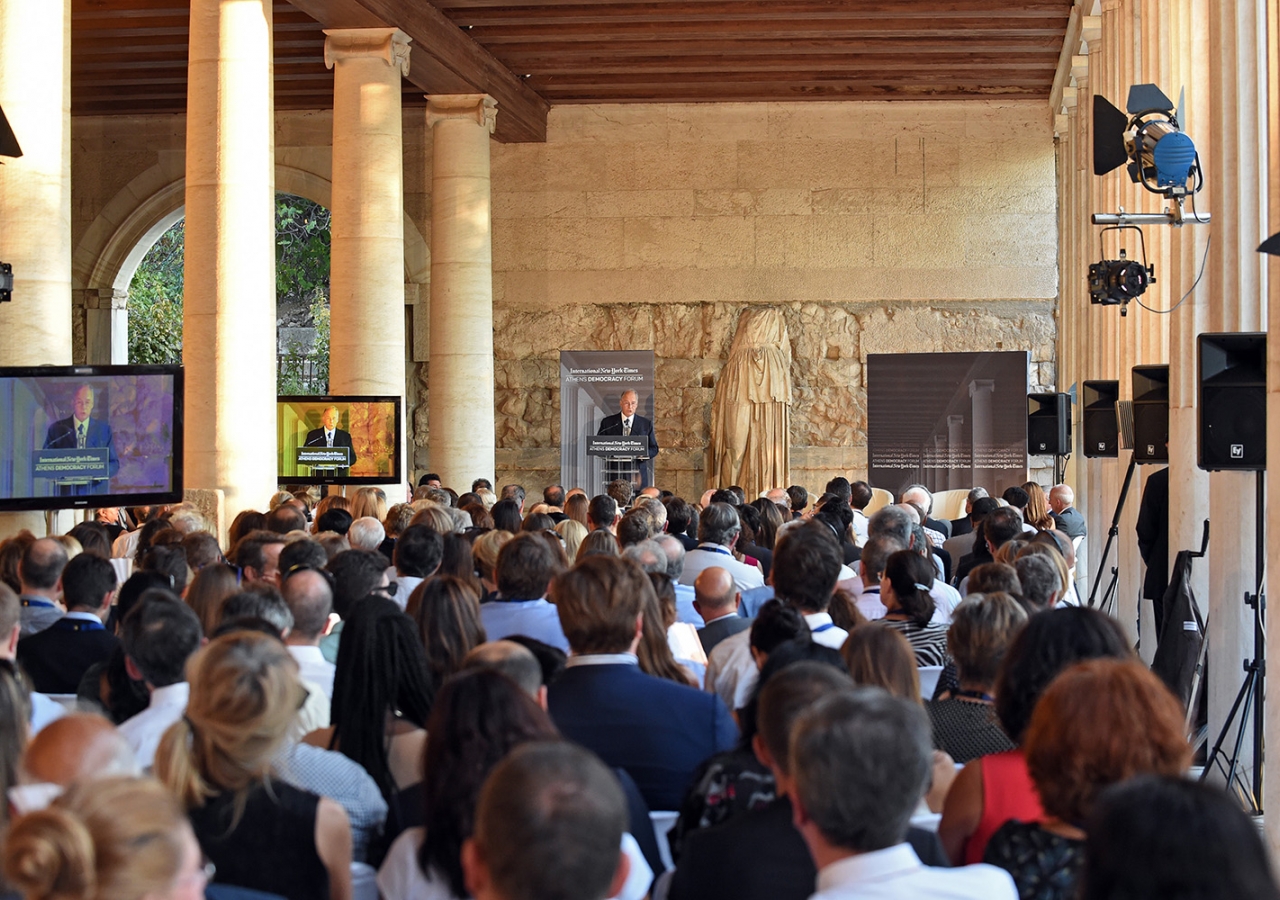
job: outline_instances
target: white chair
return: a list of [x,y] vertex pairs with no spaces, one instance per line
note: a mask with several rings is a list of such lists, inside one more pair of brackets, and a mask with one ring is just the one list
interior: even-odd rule
[[924,812],[913,815],[910,820],[910,825],[914,827],[920,828],[937,833],[942,814],[940,813]]
[[78,696],[72,692],[67,694],[47,694],[46,696],[57,703],[69,712],[73,712],[77,711]]
[[870,516],[880,509],[894,502],[894,497],[892,493],[886,490],[872,487],[872,498],[863,511],[864,515]]
[[939,679],[944,667],[941,666],[918,667],[921,693],[922,698],[927,701],[931,699],[937,686]]
[[679,811],[651,811],[649,815],[652,823],[661,861],[666,870],[674,869],[674,864],[669,844],[668,833],[675,825],[679,815]]
[[367,863],[359,862],[352,862],[351,866],[352,884],[352,900],[378,900],[379,893],[376,881],[377,871]]
[[933,504],[931,514],[932,518],[943,520],[954,520],[965,516],[965,507],[969,491],[961,489],[937,492],[933,494]]

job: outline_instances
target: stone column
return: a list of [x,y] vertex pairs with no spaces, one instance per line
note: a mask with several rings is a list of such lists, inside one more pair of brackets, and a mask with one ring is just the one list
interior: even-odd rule
[[271,0],[191,0],[186,155],[184,302],[184,361],[186,369],[185,475],[188,488],[224,490],[228,517],[246,508],[263,509],[277,483],[273,73]]
[[[1233,0],[1208,0],[1209,122],[1200,139],[1208,146],[1200,158],[1207,159],[1207,183],[1212,191],[1212,240],[1206,277],[1210,286],[1209,323],[1211,331],[1258,331],[1267,328],[1264,300],[1267,288],[1263,258],[1256,251],[1260,235],[1266,234],[1267,153],[1266,11],[1262,4],[1238,3]],[[1213,528],[1209,551],[1211,593],[1208,625],[1210,650],[1209,719],[1211,737],[1221,728],[1243,678],[1242,661],[1253,655],[1253,618],[1242,597],[1255,588],[1255,473],[1224,472],[1210,474],[1209,508]],[[1245,739],[1243,771],[1250,778],[1253,760],[1251,740]]]
[[[402,119],[401,114],[401,80],[409,71],[409,37],[396,28],[326,29],[325,61],[334,70],[333,155],[330,298],[330,394],[405,395],[405,324]],[[400,458],[401,484],[384,484],[390,503],[404,495],[403,481],[408,478],[403,444]],[[408,444],[402,411],[401,432]]]
[[128,317],[127,308],[128,292],[124,290],[105,288],[84,291],[86,364],[91,365],[120,365],[128,363]]
[[[1266,231],[1268,235],[1280,232],[1280,92],[1272,89],[1267,98],[1268,225]],[[1280,346],[1268,336],[1268,468],[1271,473],[1280,472]],[[1263,810],[1280,808],[1280,755],[1275,750],[1280,744],[1280,704],[1273,702],[1266,705],[1265,739],[1272,750],[1265,759]],[[1267,83],[1274,86],[1280,78],[1280,2],[1272,0],[1268,3],[1267,64]],[[1267,543],[1269,559],[1277,559],[1280,552],[1280,479],[1272,475],[1268,481]],[[1280,258],[1269,256],[1266,261],[1268,312],[1270,321],[1280,321]],[[1266,641],[1267,656],[1272,659],[1280,659],[1280,622],[1274,614],[1268,617]],[[1272,815],[1264,827],[1264,835],[1273,859],[1280,853],[1280,817]],[[1273,565],[1268,570],[1267,595],[1280,598],[1280,569]]]
[[433,134],[429,392],[429,466],[457,490],[467,490],[475,477],[495,477],[494,387],[490,170],[489,136],[494,130],[497,102],[487,95],[429,95],[427,120]]
[[[68,365],[72,363],[70,132],[70,0],[42,0],[38,2],[0,2],[0,103],[24,154],[19,159],[0,159],[0,261],[12,264],[15,282],[12,302],[0,304],[0,360],[6,365]],[[39,513],[0,515],[0,538],[27,527],[37,534],[45,533],[45,516]]]

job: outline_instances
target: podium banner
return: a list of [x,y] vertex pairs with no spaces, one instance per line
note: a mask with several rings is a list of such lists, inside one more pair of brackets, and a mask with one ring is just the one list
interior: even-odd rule
[[632,459],[648,455],[648,443],[646,438],[607,436],[588,436],[586,440],[586,454],[590,456],[609,457],[614,456]]
[[300,466],[309,466],[313,468],[350,468],[350,448],[344,447],[299,447],[296,452],[296,463]]
[[[595,349],[560,352],[561,412],[561,482],[565,488],[581,487],[591,496],[603,493],[611,472],[606,466],[606,457],[624,456],[632,459],[649,455],[644,438],[596,437],[602,418],[619,413],[620,395],[627,390],[636,390],[638,402],[637,414],[654,421],[654,352],[649,350],[601,351]],[[600,440],[631,441],[641,446],[637,452],[631,445],[617,453],[608,450],[594,453],[589,449],[591,442]]]
[[33,458],[33,475],[37,478],[46,478],[61,482],[103,480],[110,478],[109,452],[108,448],[85,448],[81,449],[52,449],[35,451]]

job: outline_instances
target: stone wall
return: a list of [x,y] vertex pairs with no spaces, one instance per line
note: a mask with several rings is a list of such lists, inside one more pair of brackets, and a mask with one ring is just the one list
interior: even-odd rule
[[1031,350],[1033,389],[1053,389],[1058,281],[1054,151],[1051,130],[1039,103],[821,103],[694,106],[559,107],[552,111],[547,144],[493,146],[494,267],[499,481],[517,480],[532,488],[559,480],[558,350],[565,349],[651,349],[657,357],[655,412],[660,454],[655,480],[687,497],[702,493],[714,387],[741,312],[747,304],[774,304],[785,311],[793,354],[792,481],[816,489],[834,474],[866,475],[866,403],[863,370],[867,352]]

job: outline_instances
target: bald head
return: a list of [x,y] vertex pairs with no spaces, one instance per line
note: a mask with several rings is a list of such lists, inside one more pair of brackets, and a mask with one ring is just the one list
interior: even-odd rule
[[732,574],[724,568],[713,566],[703,570],[694,581],[695,597],[695,607],[706,622],[707,621],[736,612],[740,598]]
[[933,499],[932,495],[926,488],[919,486],[914,486],[907,489],[903,494],[901,498],[903,502],[916,504],[927,513],[931,510]]
[[35,594],[52,598],[68,560],[67,552],[61,543],[51,538],[40,538],[29,545],[24,552],[19,565],[19,575],[23,594]]
[[790,499],[785,489],[781,488],[771,488],[766,493],[766,499],[790,511]]
[[34,736],[26,748],[23,759],[23,768],[30,780],[66,786],[75,781],[116,776],[135,776],[139,774],[137,763],[127,741],[108,720],[98,714],[72,713],[47,725]]
[[908,516],[914,525],[918,525],[922,524],[920,517],[919,511],[911,502],[904,500],[904,502],[895,505],[896,507],[904,511]]
[[535,655],[529,649],[513,641],[500,640],[483,643],[473,648],[463,659],[462,669],[487,669],[499,672],[512,680],[526,693],[536,700],[540,700],[540,691],[542,687],[542,669]]
[[700,499],[699,509],[705,509],[711,505],[712,498],[715,493],[715,489],[708,489],[703,494]]
[[1074,495],[1072,490],[1067,484],[1059,484],[1052,488],[1049,495],[1049,505],[1054,513],[1060,513],[1074,504]]

